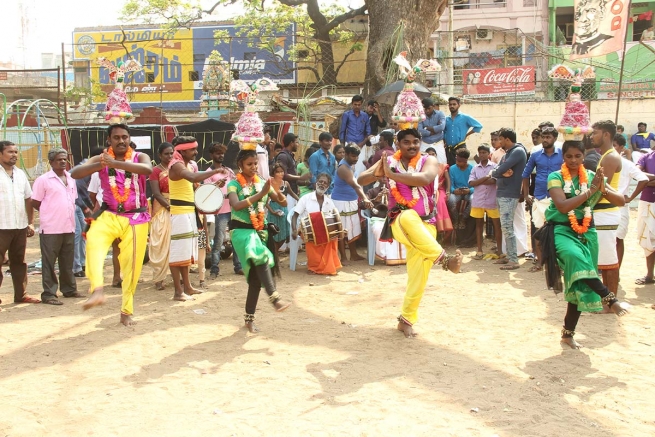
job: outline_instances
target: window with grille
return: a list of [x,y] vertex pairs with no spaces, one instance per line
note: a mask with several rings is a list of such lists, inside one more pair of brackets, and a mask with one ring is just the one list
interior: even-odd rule
[[509,45],[504,48],[506,49],[505,54],[505,66],[518,66],[523,65],[522,52],[522,45]]
[[198,71],[189,71],[189,81],[198,81],[199,79],[199,75]]
[[146,76],[146,82],[149,83],[153,83],[155,80],[155,76],[153,72],[147,72],[145,76]]

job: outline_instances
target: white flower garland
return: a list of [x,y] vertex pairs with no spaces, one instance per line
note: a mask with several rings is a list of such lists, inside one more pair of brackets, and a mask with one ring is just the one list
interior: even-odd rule
[[[254,206],[257,205],[257,210],[259,214],[265,211],[265,204],[261,200],[248,207],[249,214],[256,216]],[[246,185],[247,186],[242,189],[247,198],[253,195],[256,194],[256,188],[254,184],[255,183],[251,183]]]
[[[563,189],[565,193],[570,194],[574,191],[575,195],[580,195],[581,192],[586,192],[589,184],[584,183],[580,184],[580,189],[575,190],[573,187],[573,179],[565,182]],[[591,208],[587,205],[583,210],[584,214],[584,218],[590,218],[592,214],[591,213]],[[569,217],[573,216],[575,215],[574,210],[572,210],[567,213]]]

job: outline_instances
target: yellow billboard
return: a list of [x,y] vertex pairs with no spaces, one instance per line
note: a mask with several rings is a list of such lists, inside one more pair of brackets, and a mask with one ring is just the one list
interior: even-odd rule
[[161,29],[135,29],[125,30],[115,29],[102,31],[74,31],[73,36],[74,47],[73,56],[76,61],[85,60],[89,61],[89,75],[107,94],[113,89],[108,70],[96,64],[96,59],[104,57],[115,63],[129,59],[136,59],[143,67],[143,71],[126,76],[125,91],[129,95],[132,107],[136,108],[163,103],[164,107],[168,106],[164,102],[175,102],[178,108],[183,101],[192,105],[194,101],[194,89],[198,87],[199,73],[194,68],[192,31],[188,29],[178,30],[170,34]]

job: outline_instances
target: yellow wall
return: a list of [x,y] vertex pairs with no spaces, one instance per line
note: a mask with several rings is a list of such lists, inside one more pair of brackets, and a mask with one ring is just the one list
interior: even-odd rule
[[[362,41],[363,49],[349,56],[345,64],[339,72],[338,78],[338,83],[362,83],[365,81],[366,67],[367,41]],[[336,43],[333,43],[333,49],[335,61],[335,69],[343,58],[349,51],[351,45]],[[312,71],[305,70],[299,70],[298,75],[298,84],[311,83],[316,83],[316,78]],[[302,62],[298,62],[298,66],[313,66],[313,63]],[[319,72],[321,70],[319,65]]]

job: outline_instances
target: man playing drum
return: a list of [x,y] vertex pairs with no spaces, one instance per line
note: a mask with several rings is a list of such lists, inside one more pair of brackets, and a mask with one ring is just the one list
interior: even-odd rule
[[429,154],[424,156],[420,154],[421,136],[415,127],[398,131],[398,151],[391,156],[384,153],[381,160],[359,176],[358,181],[362,185],[367,185],[382,177],[387,177],[392,196],[389,200],[388,219],[392,235],[387,235],[383,232],[380,239],[394,238],[407,247],[407,262],[408,280],[403,304],[397,327],[408,338],[417,336],[412,327],[418,319],[418,309],[432,266],[438,263],[445,269],[457,274],[461,268],[462,254],[458,249],[454,256],[448,256],[436,240],[434,189],[434,181],[438,173],[438,160]]
[[[218,173],[225,173],[226,169],[220,168],[202,172],[198,172],[196,167],[191,165],[191,161],[197,154],[198,144],[194,137],[182,136],[173,139],[174,151],[173,157],[169,165],[169,180],[171,223],[171,238],[169,263],[175,289],[173,299],[179,301],[193,300],[191,295],[203,292],[192,287],[189,277],[189,266],[197,260],[198,254],[198,228],[194,200],[194,193],[193,184],[198,183]],[[182,279],[183,287],[180,283],[180,278]]]
[[[328,214],[335,218],[340,227],[341,219],[331,198],[325,194],[331,183],[331,176],[326,173],[320,173],[316,179],[316,190],[300,198],[297,205],[294,208],[294,213],[291,221],[292,237],[295,240],[298,236],[298,218],[307,219],[304,221],[309,221],[317,213],[322,214],[322,221]],[[337,275],[337,269],[342,267],[338,254],[338,239],[340,235],[325,235],[328,240],[322,244],[317,244],[306,237],[305,242],[308,264],[308,273],[324,275]]]

